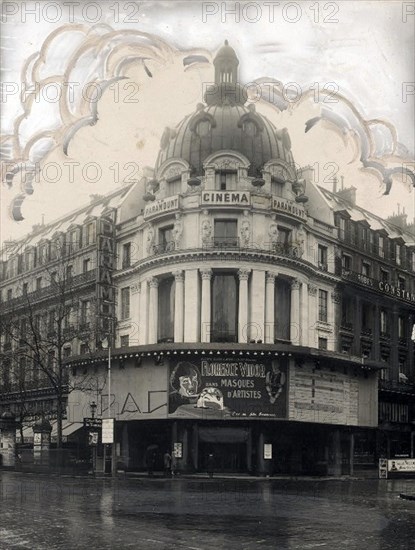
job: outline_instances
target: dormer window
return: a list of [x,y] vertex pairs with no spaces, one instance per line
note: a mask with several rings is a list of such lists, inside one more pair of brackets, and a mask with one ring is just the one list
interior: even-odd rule
[[282,180],[276,178],[272,178],[271,181],[271,194],[279,197],[283,197],[284,183]]
[[85,242],[86,246],[87,246],[94,243],[95,241],[95,222],[91,222],[86,225],[85,230]]
[[401,245],[397,244],[396,245],[395,249],[396,257],[396,262],[399,266],[401,263]]
[[171,196],[178,195],[181,191],[181,176],[178,176],[167,180],[167,196]]
[[202,120],[197,124],[196,131],[199,137],[204,137],[206,136],[210,133],[211,129],[211,124],[209,120],[205,119],[203,120]]
[[247,135],[252,137],[256,135],[257,133],[257,125],[252,120],[248,120],[244,122],[243,126],[243,130]]
[[383,236],[379,236],[378,245],[378,253],[381,258],[384,258],[385,256],[385,239]]
[[221,191],[230,190],[235,190],[237,181],[237,170],[220,170],[216,172],[216,189]]

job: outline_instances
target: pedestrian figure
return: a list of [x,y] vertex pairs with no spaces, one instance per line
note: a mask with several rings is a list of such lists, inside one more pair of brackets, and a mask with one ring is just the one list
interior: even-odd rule
[[154,469],[156,461],[156,451],[154,450],[149,450],[147,454],[147,463],[148,473],[149,477],[153,477]]
[[164,455],[164,469],[165,477],[170,477],[171,475],[171,464],[172,460],[171,456],[167,450]]
[[209,453],[207,461],[207,472],[210,478],[214,477],[213,476],[214,470],[214,455],[211,453]]

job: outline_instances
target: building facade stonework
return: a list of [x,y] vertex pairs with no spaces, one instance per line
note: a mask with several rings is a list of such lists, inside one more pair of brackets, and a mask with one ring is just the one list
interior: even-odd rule
[[[75,389],[68,394],[68,422],[81,425],[92,398],[98,402],[98,417],[114,416],[117,461],[130,470],[145,469],[148,449],[157,449],[160,460],[166,450],[174,453],[177,470],[205,471],[209,453],[214,454],[216,470],[269,474],[351,474],[356,466],[373,466],[380,455],[413,454],[413,344],[409,336],[413,322],[414,258],[410,228],[396,225],[396,220],[383,221],[359,208],[346,192],[328,191],[313,184],[311,168],[296,169],[288,139],[252,105],[246,106],[237,91],[237,56],[227,43],[215,56],[215,88],[173,132],[165,132],[154,171],[113,197],[116,258],[108,280],[94,280],[94,292],[106,281],[105,295],[96,292],[94,299],[100,313],[99,337],[91,338],[91,345],[101,341],[106,331],[110,334],[112,363],[111,391],[109,396],[107,352],[96,348],[86,350],[76,341],[66,362]],[[95,393],[76,383],[91,371],[97,379]],[[3,294],[15,280],[5,277],[2,282]],[[33,282],[34,270],[26,272]]]

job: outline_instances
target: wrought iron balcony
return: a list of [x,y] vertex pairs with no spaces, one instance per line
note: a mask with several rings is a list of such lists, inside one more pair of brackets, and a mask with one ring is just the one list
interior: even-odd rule
[[38,289],[18,297],[16,297],[2,303],[3,312],[22,305],[30,304],[51,296],[57,296],[62,293],[69,292],[82,285],[94,281],[96,278],[96,268],[72,277],[66,280],[64,285],[61,286],[55,283],[40,289]]
[[175,243],[174,241],[170,241],[168,242],[161,243],[152,246],[152,253],[155,255],[167,253],[174,251],[176,247],[175,248]]
[[239,248],[240,245],[238,237],[214,237],[213,240],[213,247],[222,249],[223,248],[227,249],[234,248]]
[[415,385],[412,381],[404,382],[400,382],[393,380],[385,380],[379,379],[379,385],[380,389],[393,391],[397,391],[405,393],[415,393]]

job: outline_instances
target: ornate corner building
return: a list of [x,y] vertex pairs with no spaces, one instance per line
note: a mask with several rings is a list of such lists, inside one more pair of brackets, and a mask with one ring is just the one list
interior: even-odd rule
[[[280,130],[248,103],[238,82],[238,60],[233,49],[225,43],[214,60],[215,80],[201,104],[175,128],[164,131],[156,164],[143,180],[95,203],[104,224],[95,237],[96,269],[91,288],[89,318],[97,332],[90,342],[110,335],[112,366],[109,392],[107,352],[84,348],[78,334],[66,360],[73,391],[68,392],[68,423],[80,427],[93,398],[98,404],[98,416],[116,418],[116,459],[128,469],[145,469],[149,449],[156,449],[159,461],[166,450],[173,451],[178,471],[206,471],[208,454],[213,454],[217,470],[261,473],[324,474],[352,473],[355,466],[373,466],[380,455],[413,454],[414,349],[410,338],[415,304],[413,233],[401,218],[385,221],[355,206],[353,188],[329,191],[314,185],[312,168],[295,169],[288,131]],[[81,387],[85,376],[96,377],[96,389]],[[3,277],[2,288],[12,287],[14,279]],[[35,280],[34,268],[27,273]]]

